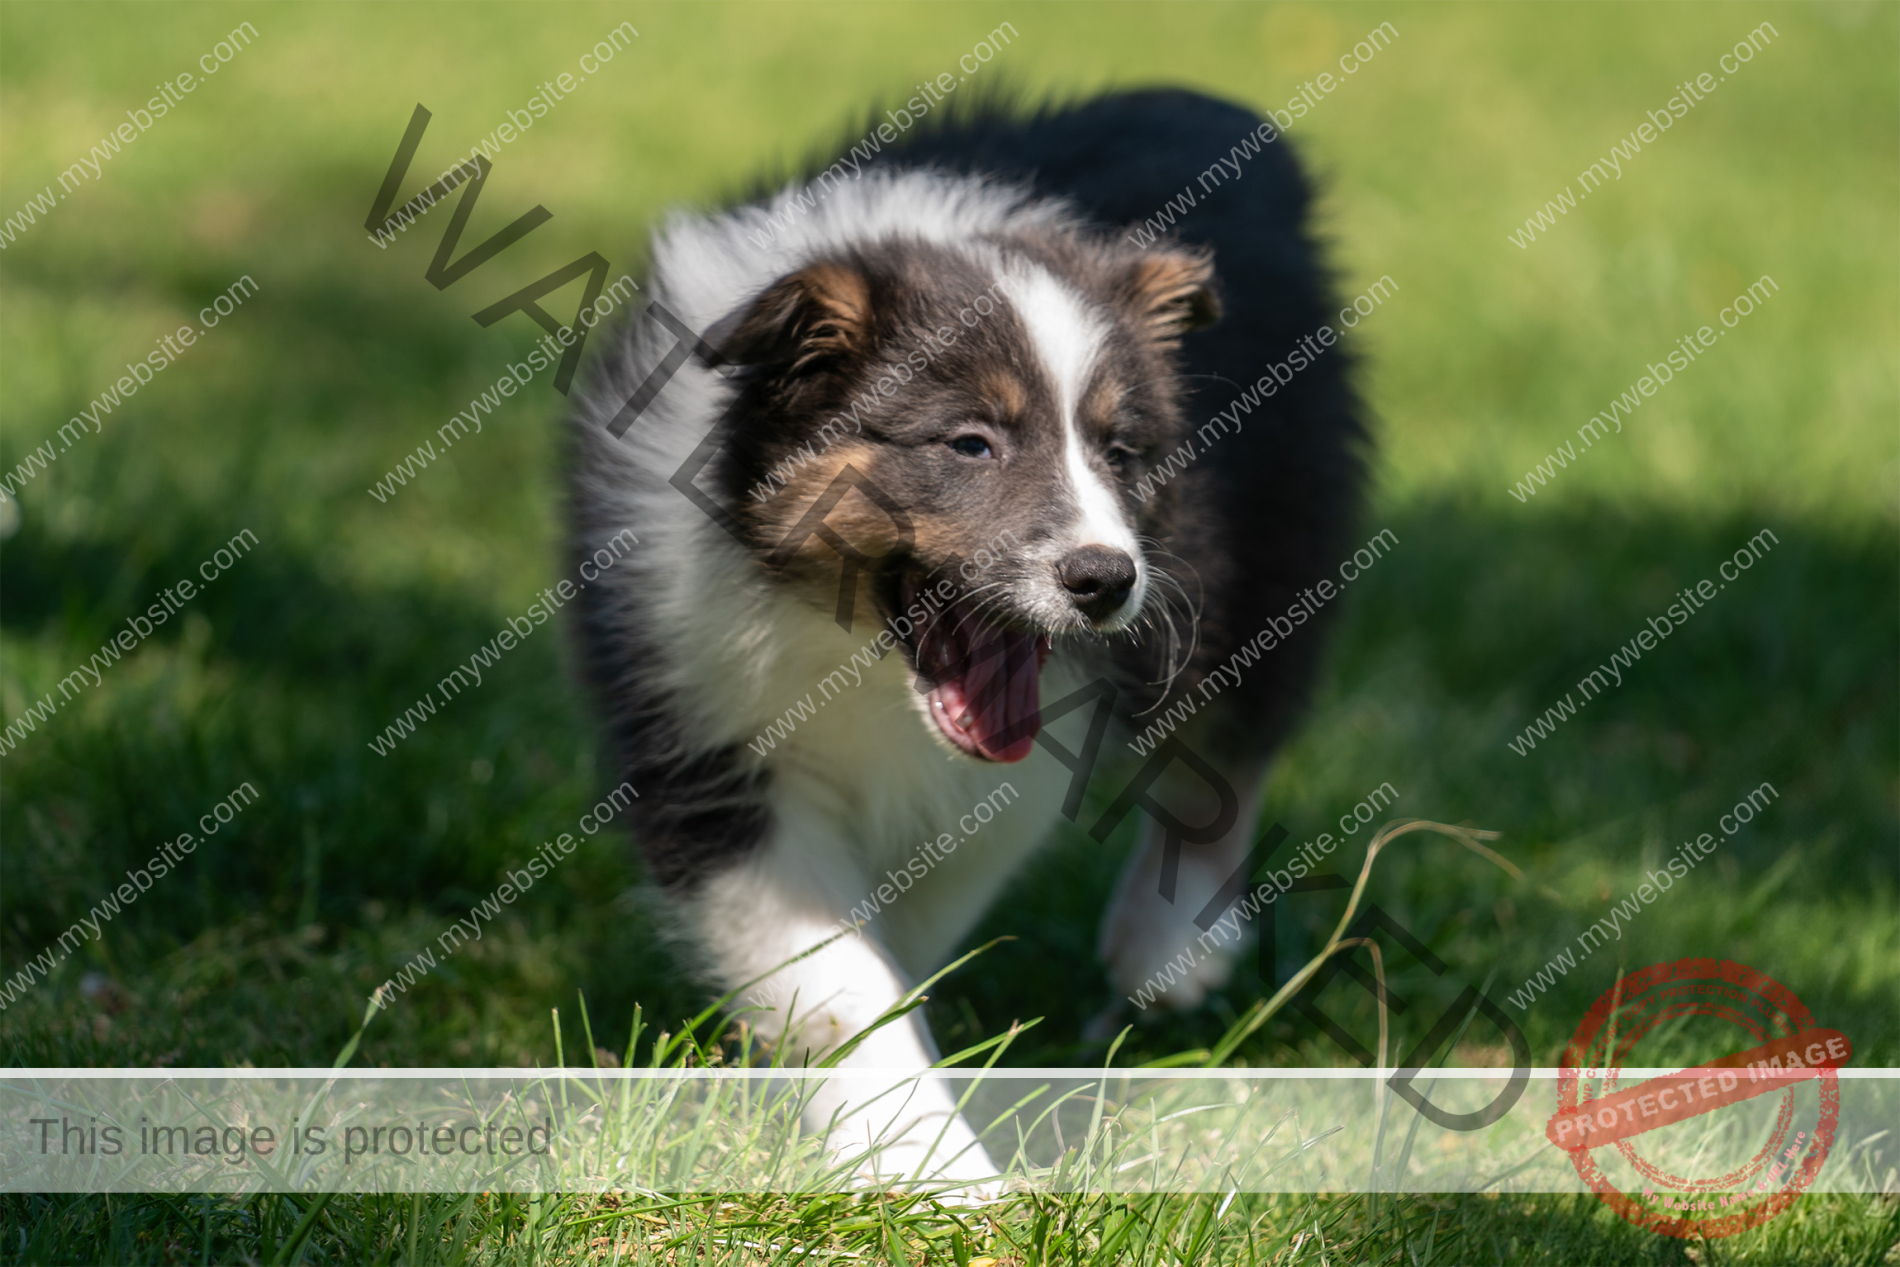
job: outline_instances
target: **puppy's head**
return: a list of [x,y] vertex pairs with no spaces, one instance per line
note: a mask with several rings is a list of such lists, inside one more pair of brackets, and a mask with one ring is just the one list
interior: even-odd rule
[[856,567],[913,667],[935,686],[922,701],[937,729],[960,752],[989,761],[1026,757],[1038,730],[1039,672],[1053,641],[1133,630],[1155,601],[1156,568],[1142,548],[1164,499],[1139,499],[1135,485],[1183,431],[1173,354],[1181,334],[1218,316],[1207,255],[1180,248],[1143,251],[1054,230],[956,247],[892,240],[818,261],[778,280],[725,323],[716,336],[724,356],[747,368],[725,492],[763,567],[828,612],[839,607],[840,567]]

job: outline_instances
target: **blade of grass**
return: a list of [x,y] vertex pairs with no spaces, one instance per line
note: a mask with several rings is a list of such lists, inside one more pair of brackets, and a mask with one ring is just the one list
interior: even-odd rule
[[[316,1195],[310,1208],[305,1212],[287,1240],[282,1243],[267,1262],[268,1267],[284,1267],[301,1248],[305,1240],[309,1237],[325,1207],[334,1197],[336,1193],[321,1193]],[[285,1200],[297,1209],[295,1202],[286,1197]]]

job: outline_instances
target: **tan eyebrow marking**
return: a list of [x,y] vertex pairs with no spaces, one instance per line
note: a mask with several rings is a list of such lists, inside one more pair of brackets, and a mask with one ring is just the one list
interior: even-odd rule
[[980,391],[985,397],[998,403],[1005,415],[1014,417],[1021,414],[1026,408],[1028,403],[1027,394],[1020,382],[1012,376],[994,372],[981,383]]
[[1116,410],[1126,392],[1118,376],[1105,376],[1087,392],[1076,415],[1077,423],[1093,434],[1107,433],[1111,430],[1116,417]]

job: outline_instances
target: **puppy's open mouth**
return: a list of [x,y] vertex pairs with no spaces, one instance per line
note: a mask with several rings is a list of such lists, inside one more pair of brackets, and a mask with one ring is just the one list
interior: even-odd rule
[[[932,718],[951,743],[969,755],[996,762],[1018,762],[1028,755],[1040,730],[1040,671],[1049,653],[1049,639],[1042,634],[1008,628],[986,618],[966,596],[930,611],[909,640],[918,673],[934,685],[926,697]],[[921,580],[909,576],[901,583],[902,612],[917,609]]]

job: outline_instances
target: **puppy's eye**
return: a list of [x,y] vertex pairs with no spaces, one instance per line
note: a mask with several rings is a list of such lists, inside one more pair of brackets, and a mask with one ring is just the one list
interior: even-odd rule
[[1133,461],[1138,456],[1134,449],[1119,443],[1109,445],[1105,455],[1107,462],[1116,469],[1120,469]]
[[986,439],[977,435],[966,435],[957,437],[947,442],[948,446],[955,452],[964,456],[981,459],[986,459],[994,456],[990,445]]

